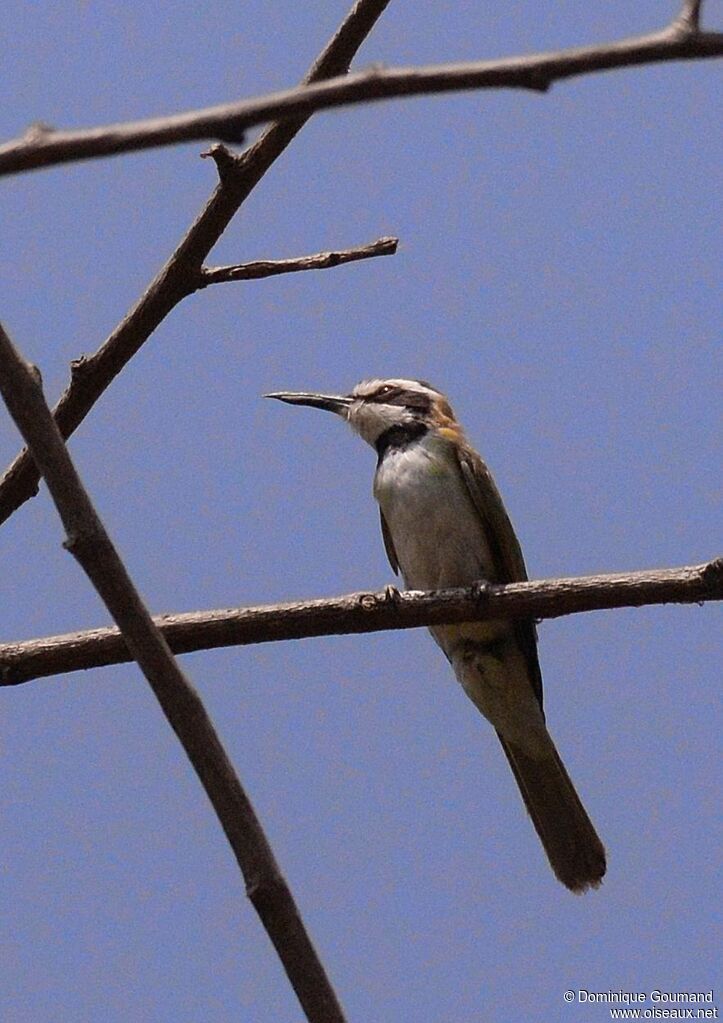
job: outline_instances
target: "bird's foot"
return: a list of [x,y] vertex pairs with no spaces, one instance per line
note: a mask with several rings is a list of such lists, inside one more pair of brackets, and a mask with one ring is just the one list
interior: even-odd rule
[[491,589],[491,585],[489,581],[482,579],[475,581],[470,588],[470,596],[473,601],[478,604],[483,604],[487,602]]
[[397,606],[402,602],[401,594],[398,588],[392,584],[390,584],[385,587],[384,594],[384,598],[385,602]]

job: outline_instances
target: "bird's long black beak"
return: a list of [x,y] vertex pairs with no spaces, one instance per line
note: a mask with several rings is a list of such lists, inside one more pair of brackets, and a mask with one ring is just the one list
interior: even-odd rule
[[335,413],[343,418],[347,418],[349,408],[353,399],[348,396],[339,396],[302,392],[275,392],[264,395],[264,397],[276,399],[294,405],[302,405],[317,408]]

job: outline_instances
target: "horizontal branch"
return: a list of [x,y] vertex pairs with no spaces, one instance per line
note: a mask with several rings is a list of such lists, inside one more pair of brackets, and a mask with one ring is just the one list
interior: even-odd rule
[[[704,564],[671,569],[556,579],[487,586],[479,592],[464,588],[428,592],[392,591],[354,593],[342,597],[263,606],[158,616],[154,619],[172,650],[177,654],[221,647],[322,636],[372,632],[495,618],[550,618],[587,611],[668,603],[699,603],[723,598],[723,558]],[[0,685],[11,686],[50,675],[126,662],[132,660],[117,629],[98,629],[0,645]]]
[[0,146],[0,176],[46,166],[201,139],[240,142],[248,128],[273,120],[306,117],[322,109],[414,95],[494,88],[518,88],[544,92],[556,81],[590,73],[673,60],[688,60],[723,56],[723,33],[699,31],[698,23],[699,4],[685,3],[679,16],[664,30],[610,43],[539,54],[475,62],[407,68],[374,68],[263,96],[169,116],[73,131],[57,131],[46,125],[34,126],[22,137]]
[[200,272],[199,288],[219,283],[227,283],[244,280],[254,280],[288,273],[331,268],[352,262],[396,253],[399,239],[394,237],[384,237],[366,246],[343,250],[321,252],[311,255],[283,260],[258,260],[236,265],[213,267],[203,267]]

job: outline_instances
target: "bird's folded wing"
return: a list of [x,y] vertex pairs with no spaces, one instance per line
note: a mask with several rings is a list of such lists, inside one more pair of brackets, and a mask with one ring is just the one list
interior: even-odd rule
[[390,531],[381,508],[380,513],[381,527],[384,544],[388,559],[395,574],[399,575],[399,565]]
[[[502,583],[524,581],[528,578],[521,548],[497,487],[489,470],[479,455],[470,448],[460,447],[457,451],[460,470],[473,503],[482,521],[497,573],[496,582]],[[531,685],[539,702],[542,707],[542,682],[537,651],[536,631],[533,620],[515,620],[514,627],[518,641],[527,662]]]

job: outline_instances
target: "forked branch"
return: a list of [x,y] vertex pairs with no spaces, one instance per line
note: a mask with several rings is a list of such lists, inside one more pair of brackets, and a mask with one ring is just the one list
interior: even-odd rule
[[[201,269],[206,258],[242,204],[309,118],[301,117],[270,125],[250,148],[237,157],[219,145],[212,151],[219,172],[220,183],[172,255],[131,310],[95,353],[77,359],[71,366],[71,381],[52,411],[62,435],[66,440],[75,431],[98,399],[173,309],[201,285]],[[356,52],[388,4],[390,0],[357,0],[337,32],[314,63],[303,81],[308,84],[345,73]],[[0,478],[0,524],[37,492],[39,474],[27,451],[21,451]]]
[[[86,551],[119,615],[118,625],[125,628],[125,642],[153,676],[154,689],[180,739],[185,737],[187,751],[208,792],[244,872],[248,894],[265,925],[309,1021],[316,1023],[343,1023],[344,1016],[253,811],[214,732],[201,701],[181,673],[131,585],[115,591],[112,579],[123,582],[124,565],[115,564],[116,575],[103,578],[116,553],[102,540],[104,535],[91,528],[89,532],[73,530],[70,535],[73,552],[80,558]],[[226,173],[193,225],[138,303],[95,355],[74,365],[71,383],[56,408],[54,424],[36,381],[14,357],[11,343],[2,335],[4,353],[20,372],[18,377],[4,371],[0,376],[10,402],[28,430],[28,442],[34,444],[37,437],[23,417],[27,397],[35,395],[41,422],[55,445],[42,450],[41,467],[54,451],[69,459],[60,438],[70,436],[105,389],[177,303],[197,288],[202,263],[244,200],[307,120],[302,117],[269,127],[248,151],[233,161],[233,173]],[[358,0],[305,78],[307,83],[343,73],[389,0]],[[16,459],[0,485],[0,522],[35,492],[39,476],[32,456],[26,450]],[[71,478],[63,479],[69,463],[56,479],[58,494],[70,484],[70,512],[75,499]],[[21,393],[30,384],[29,396]]]

